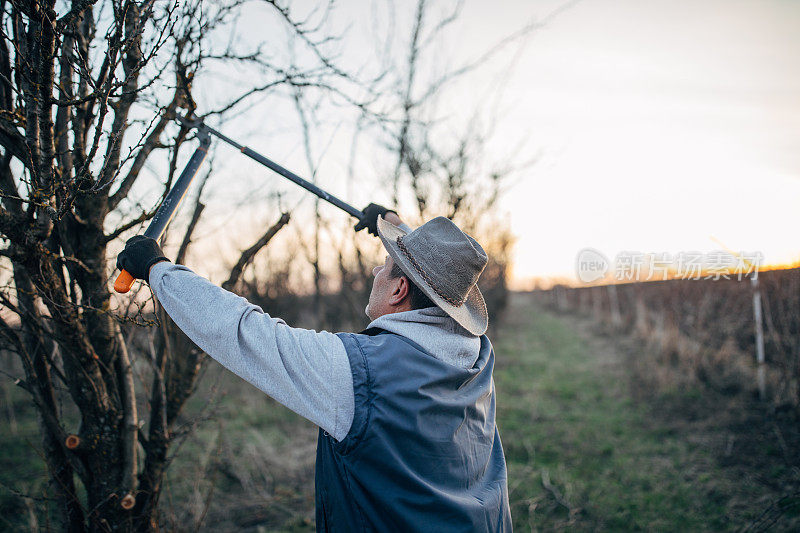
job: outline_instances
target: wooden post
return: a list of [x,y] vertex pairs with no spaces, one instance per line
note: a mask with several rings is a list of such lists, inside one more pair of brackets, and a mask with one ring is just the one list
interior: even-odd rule
[[753,306],[755,326],[756,359],[757,363],[757,380],[759,396],[762,401],[766,399],[765,360],[762,314],[761,297],[758,279],[757,275],[751,278],[753,290]]
[[657,311],[652,313],[653,323],[652,337],[658,340],[659,351],[663,353],[666,346],[665,318],[666,312],[661,308]]
[[592,310],[594,315],[594,319],[598,321],[598,322],[602,322],[602,288],[598,286],[587,290],[591,290],[592,304]]
[[553,303],[557,311],[561,312],[565,312],[568,306],[567,302],[566,293],[566,288],[561,285],[555,285],[551,291],[553,299]]
[[614,284],[610,284],[606,286],[607,288],[611,317],[611,324],[615,329],[620,327],[622,323],[618,297],[616,287]]
[[647,332],[647,312],[641,289],[639,287],[635,287],[635,312],[636,316],[635,321],[635,331],[641,336],[645,336]]
[[558,307],[559,311],[568,311],[569,305],[567,291],[566,287],[562,286],[558,286]]

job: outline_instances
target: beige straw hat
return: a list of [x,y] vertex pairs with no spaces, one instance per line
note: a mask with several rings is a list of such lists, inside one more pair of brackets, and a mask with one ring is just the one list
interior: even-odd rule
[[403,230],[379,217],[377,226],[380,238],[392,259],[401,269],[433,302],[472,334],[483,335],[488,327],[488,315],[484,299],[476,283],[488,261],[487,254],[477,242],[463,232],[450,220],[444,217],[436,217],[408,234]]

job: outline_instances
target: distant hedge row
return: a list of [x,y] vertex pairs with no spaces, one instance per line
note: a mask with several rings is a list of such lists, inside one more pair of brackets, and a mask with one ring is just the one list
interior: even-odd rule
[[547,291],[536,291],[545,304],[558,311],[574,311],[593,315],[605,329],[621,334],[634,334],[646,340],[655,356],[683,371],[691,370],[694,376],[711,386],[722,389],[759,388],[759,374],[756,362],[756,324],[754,318],[754,292],[758,291],[762,308],[762,325],[765,362],[761,369],[762,388],[768,400],[778,405],[800,407],[800,268],[760,272],[757,285],[748,279],[671,280],[573,288],[558,285]]

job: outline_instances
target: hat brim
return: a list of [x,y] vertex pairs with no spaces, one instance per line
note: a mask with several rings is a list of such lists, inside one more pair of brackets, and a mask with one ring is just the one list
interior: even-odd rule
[[407,234],[404,230],[386,221],[382,217],[378,217],[377,229],[382,243],[393,260],[410,279],[418,287],[439,307],[455,320],[459,324],[472,334],[478,336],[483,335],[488,327],[488,314],[483,296],[476,283],[469,292],[464,303],[460,306],[455,306],[449,303],[437,294],[428,284],[400,250],[397,244],[397,238]]

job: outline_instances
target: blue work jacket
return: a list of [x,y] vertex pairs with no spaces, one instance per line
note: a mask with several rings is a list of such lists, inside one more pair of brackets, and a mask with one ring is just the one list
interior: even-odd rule
[[495,391],[492,377],[494,353],[487,336],[481,336],[480,356],[472,368],[459,368],[437,359],[409,339],[374,327],[360,334],[339,333],[348,355],[353,376],[355,407],[353,424],[347,435],[340,443],[320,429],[316,461],[316,526],[318,531],[391,531],[462,532],[475,531],[508,532],[512,530],[508,498],[506,464],[495,419]]

